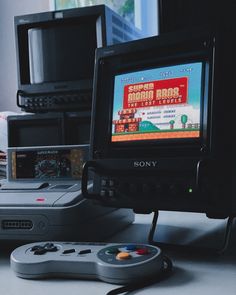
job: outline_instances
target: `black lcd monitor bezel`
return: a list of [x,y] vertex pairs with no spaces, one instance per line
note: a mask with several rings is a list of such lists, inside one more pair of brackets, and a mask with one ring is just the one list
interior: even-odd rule
[[[213,44],[203,43],[202,36],[197,40],[192,40],[181,33],[165,35],[131,42],[128,44],[122,44],[116,47],[110,47],[106,49],[98,49],[96,57],[96,65],[93,102],[92,135],[91,139],[92,145],[91,158],[133,158],[146,156],[151,157],[155,156],[198,155],[203,151],[210,151],[211,145],[211,135],[210,131],[211,125],[210,107],[213,84],[214,52]],[[191,138],[163,140],[126,142],[111,142],[112,115],[113,105],[114,76],[121,73],[136,71],[149,68],[167,66],[195,62],[203,62],[202,87],[201,109],[200,113],[201,117],[201,129],[199,138]],[[99,112],[101,112],[99,105],[102,105],[104,114],[107,114],[105,118],[99,119]]]
[[31,94],[50,93],[66,91],[85,91],[92,88],[93,78],[93,72],[89,78],[61,81],[50,81],[31,84],[30,81],[30,74],[29,61],[27,33],[30,28],[45,28],[49,26],[71,22],[71,24],[79,24],[80,20],[88,18],[93,20],[96,27],[96,37],[97,41],[96,48],[106,45],[106,34],[104,24],[105,5],[98,5],[98,6],[64,10],[65,11],[46,12],[37,14],[33,14],[21,16],[16,16],[14,20],[15,22],[15,33],[17,61],[18,81],[18,87],[22,92]]

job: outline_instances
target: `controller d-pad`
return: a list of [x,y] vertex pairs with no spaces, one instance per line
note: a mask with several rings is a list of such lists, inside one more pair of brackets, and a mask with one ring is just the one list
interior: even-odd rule
[[42,255],[46,253],[48,251],[46,249],[42,248],[43,249],[39,249],[34,251],[34,255]]
[[34,252],[34,255],[42,255],[48,252],[54,252],[58,251],[58,248],[52,243],[47,243],[43,245],[36,245],[31,248],[31,252]]
[[56,246],[52,243],[47,243],[42,247],[45,247],[43,248],[47,250],[47,252],[56,252],[58,250]]
[[35,251],[40,250],[45,248],[41,245],[36,245],[32,247],[30,251],[34,252]]

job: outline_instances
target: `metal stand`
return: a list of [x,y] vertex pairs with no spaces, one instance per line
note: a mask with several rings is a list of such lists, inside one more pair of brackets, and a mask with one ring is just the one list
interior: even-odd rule
[[197,247],[189,245],[185,245],[173,244],[165,243],[154,241],[154,237],[155,231],[157,227],[157,223],[159,214],[159,212],[155,210],[151,228],[149,232],[148,239],[149,244],[163,247],[174,248],[179,248],[183,249],[183,248],[188,251],[199,251],[215,252],[215,253],[220,255],[224,253],[227,249],[229,244],[231,233],[234,220],[235,216],[229,216],[227,222],[227,224],[225,228],[224,238],[222,246],[219,249],[215,248]]

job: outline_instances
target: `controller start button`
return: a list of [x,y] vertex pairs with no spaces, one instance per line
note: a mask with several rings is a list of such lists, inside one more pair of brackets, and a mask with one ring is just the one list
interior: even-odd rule
[[117,254],[116,259],[119,260],[126,260],[131,258],[132,257],[129,253],[125,252],[121,252]]

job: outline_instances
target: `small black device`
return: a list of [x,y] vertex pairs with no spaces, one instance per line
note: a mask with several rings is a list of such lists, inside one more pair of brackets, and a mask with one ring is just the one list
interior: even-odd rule
[[62,113],[63,112],[40,113],[9,116],[7,119],[8,127],[8,147],[19,147],[42,146],[65,145],[88,144],[89,140],[90,129],[91,113],[90,111],[83,111],[79,112],[68,112]]
[[[159,210],[199,212],[206,213],[208,217],[223,218],[236,213],[235,183],[235,157],[232,151],[235,146],[235,135],[232,118],[235,107],[233,92],[235,64],[235,41],[230,29],[223,32],[216,28],[203,27],[176,33],[171,33],[118,45],[97,50],[93,100],[90,155],[91,159],[84,166],[82,183],[83,193],[86,198],[94,199],[106,206],[133,208],[137,212],[146,213]],[[91,169],[94,173],[94,189],[93,193],[87,191],[88,174]]]
[[91,110],[91,105],[92,87],[94,64],[95,49],[99,47],[139,38],[141,37],[141,32],[128,22],[104,5],[80,8],[18,16],[15,17],[16,46],[17,53],[18,79],[17,104],[22,110],[30,112],[66,111]]

